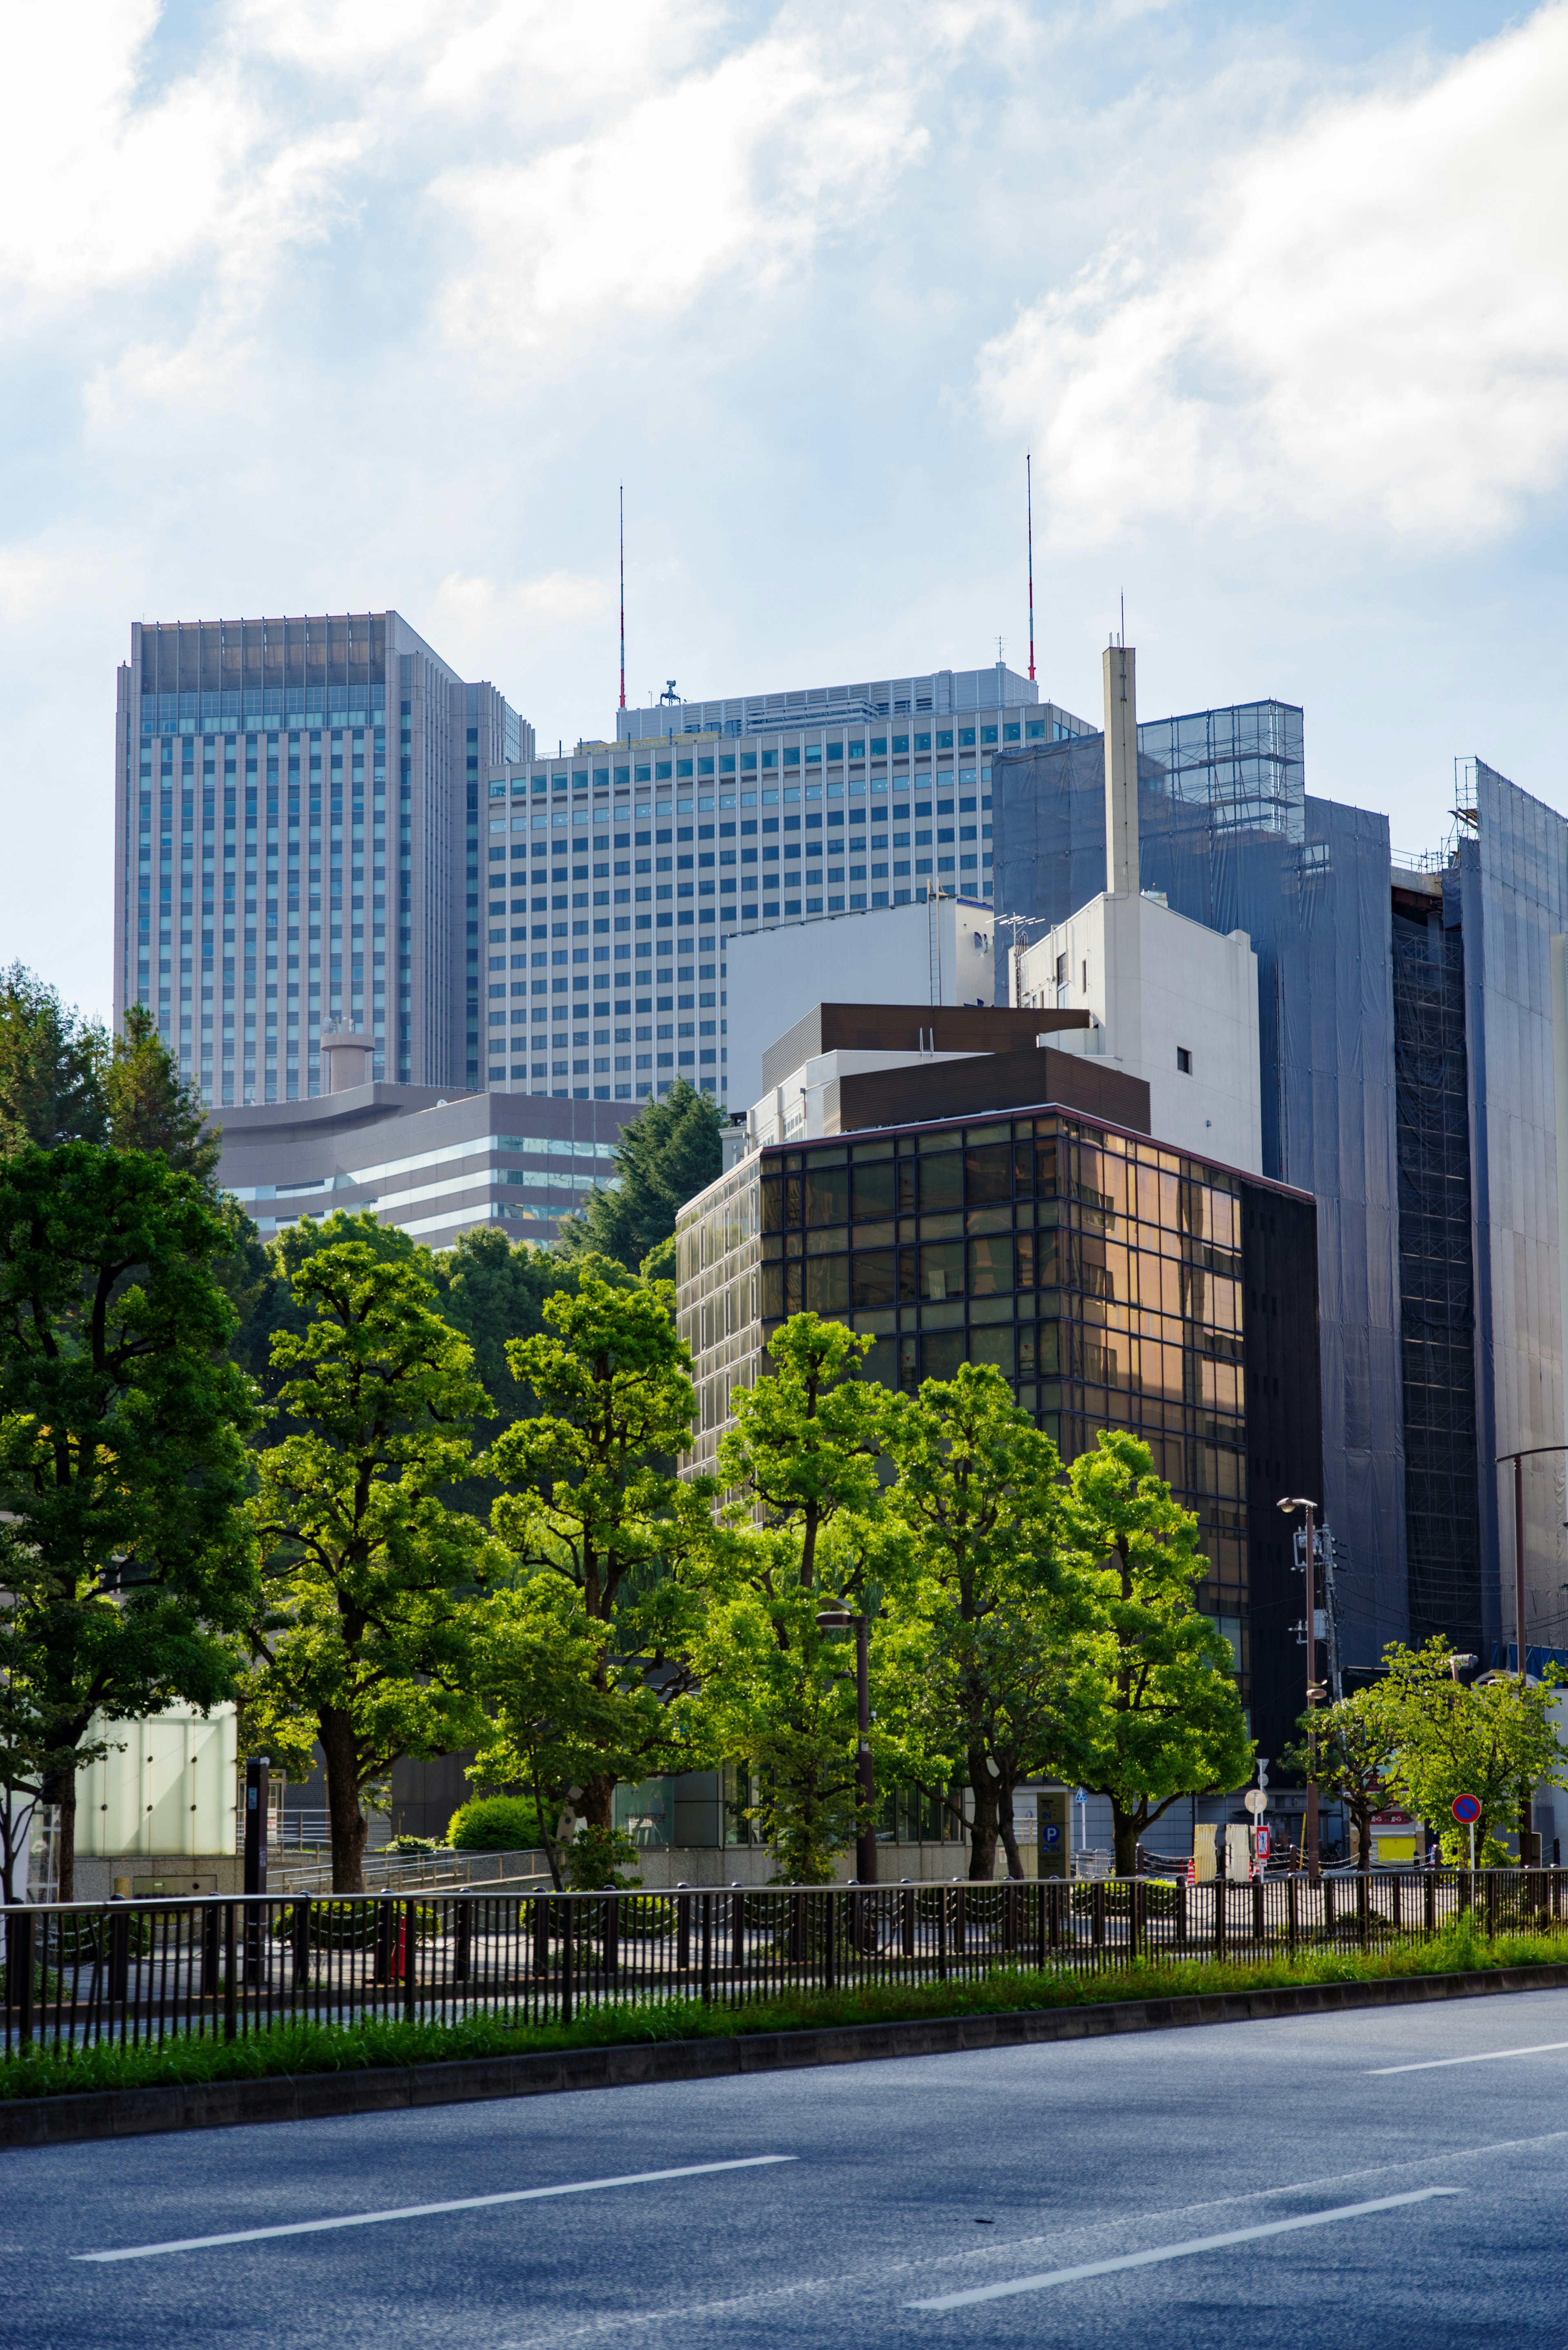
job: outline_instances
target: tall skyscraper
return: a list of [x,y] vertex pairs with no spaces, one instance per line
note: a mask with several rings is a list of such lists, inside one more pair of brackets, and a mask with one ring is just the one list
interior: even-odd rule
[[116,1019],[130,1001],[149,1004],[181,1066],[214,1107],[306,1097],[322,1090],[321,1027],[352,1026],[373,1039],[373,1077],[438,1087],[465,1082],[466,979],[478,980],[480,777],[496,764],[532,758],[533,732],[491,684],[465,682],[396,612],[133,625],[130,660],[119,671],[116,734]]

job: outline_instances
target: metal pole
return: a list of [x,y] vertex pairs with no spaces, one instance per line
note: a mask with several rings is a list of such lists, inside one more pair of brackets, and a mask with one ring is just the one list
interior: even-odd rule
[[1313,1503],[1304,1503],[1305,1534],[1305,1621],[1307,1653],[1307,1701],[1309,1715],[1309,1768],[1306,1794],[1305,1839],[1304,1859],[1310,1878],[1317,1880],[1321,1872],[1316,1755],[1315,1713],[1318,1699],[1315,1618],[1315,1513]]
[[269,1757],[262,1756],[246,1761],[244,1858],[244,1893],[265,1897],[267,1887],[267,1838],[269,1799]]
[[861,1884],[872,1885],[877,1881],[874,1765],[869,1737],[868,1623],[864,1611],[856,1617],[859,1793],[866,1821],[857,1840],[857,1869]]

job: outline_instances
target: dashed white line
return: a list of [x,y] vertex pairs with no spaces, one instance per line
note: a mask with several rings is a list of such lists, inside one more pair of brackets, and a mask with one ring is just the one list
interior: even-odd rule
[[1542,2043],[1532,2046],[1482,2052],[1438,2060],[1429,2060],[1371,2069],[1366,2077],[1376,2077],[1532,2055],[1539,2054],[1561,2052],[1568,2048],[1568,2042],[1553,2043]]
[[1364,2217],[1461,2192],[1456,2189],[1430,2188],[1327,2210],[904,2304],[910,2309],[943,2311],[1038,2291],[1071,2282],[1176,2260],[1262,2239]]
[[72,2257],[81,2262],[108,2263],[274,2239],[311,2234],[634,2186],[791,2163],[799,2158],[792,2155],[774,2154],[514,2190],[413,2206],[235,2230],[187,2239],[77,2254]]

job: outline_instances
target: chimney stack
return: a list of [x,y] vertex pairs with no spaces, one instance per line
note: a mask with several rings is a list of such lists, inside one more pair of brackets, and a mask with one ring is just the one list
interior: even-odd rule
[[1137,896],[1140,886],[1138,828],[1137,718],[1136,704],[1136,652],[1131,649],[1114,644],[1104,652],[1105,757],[1106,841],[1106,893]]

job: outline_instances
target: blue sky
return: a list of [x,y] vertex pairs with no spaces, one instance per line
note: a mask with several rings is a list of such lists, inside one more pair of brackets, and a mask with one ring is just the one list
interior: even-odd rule
[[1034,453],[1038,657],[1043,689],[1092,716],[1102,646],[1125,590],[1147,716],[1272,692],[1305,704],[1309,788],[1388,810],[1400,848],[1442,840],[1455,756],[1477,752],[1554,806],[1568,808],[1559,725],[1568,404],[1568,6],[1045,5],[1007,0],[732,6],[648,0],[568,8],[522,0],[69,0],[16,19],[0,189],[5,858],[2,941],[87,1006],[109,1003],[112,689],[131,620],[396,606],[465,674],[492,677],[550,742],[607,728],[616,696],[616,492],[627,484],[629,694],[675,677],[692,694],[802,684],[1025,655],[1023,453]]

